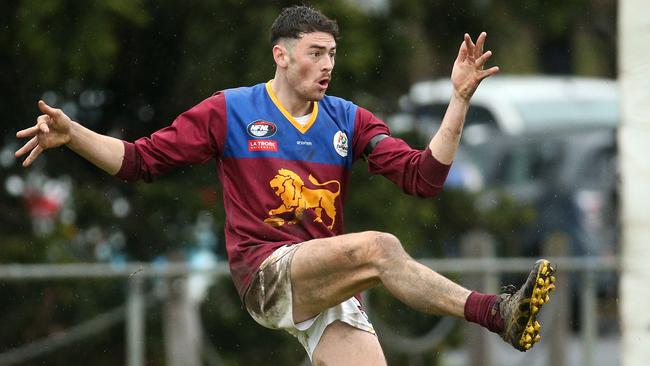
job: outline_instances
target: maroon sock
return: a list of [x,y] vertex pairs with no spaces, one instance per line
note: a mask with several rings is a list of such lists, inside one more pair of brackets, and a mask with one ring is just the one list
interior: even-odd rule
[[476,323],[495,333],[502,331],[504,327],[504,323],[497,309],[493,309],[493,306],[497,299],[497,295],[484,294],[476,292],[471,292],[466,302],[464,309],[464,315],[466,320]]

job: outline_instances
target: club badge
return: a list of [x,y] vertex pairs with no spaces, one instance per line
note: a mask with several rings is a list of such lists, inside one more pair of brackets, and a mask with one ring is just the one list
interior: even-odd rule
[[336,151],[340,156],[345,157],[348,155],[348,139],[347,135],[343,132],[339,131],[334,135],[333,144]]

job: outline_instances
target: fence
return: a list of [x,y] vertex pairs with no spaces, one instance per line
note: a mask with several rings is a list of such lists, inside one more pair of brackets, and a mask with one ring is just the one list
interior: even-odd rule
[[[68,330],[64,335],[58,335],[0,354],[0,365],[13,365],[45,354],[57,348],[65,346],[118,322],[125,320],[126,347],[125,364],[129,366],[141,366],[145,364],[145,329],[144,322],[146,308],[154,303],[155,298],[175,299],[176,311],[167,312],[166,321],[185,323],[184,327],[175,326],[175,330],[186,329],[185,333],[171,339],[166,339],[167,357],[169,366],[201,364],[199,360],[192,361],[186,357],[198,357],[192,345],[202,340],[193,339],[192,324],[199,321],[197,313],[184,295],[186,280],[190,275],[201,274],[220,276],[228,275],[226,264],[222,262],[215,268],[208,270],[193,269],[184,264],[170,264],[160,266],[144,263],[132,263],[120,266],[105,264],[68,264],[0,265],[0,281],[13,281],[104,278],[128,278],[129,287],[125,305]],[[566,365],[566,359],[563,351],[568,331],[569,291],[567,286],[569,275],[579,275],[581,279],[580,307],[583,365],[592,365],[598,326],[596,279],[598,273],[618,271],[618,257],[564,257],[563,238],[559,236],[549,239],[547,249],[548,258],[558,267],[558,289],[551,304],[555,303],[555,317],[549,344],[549,365]],[[494,244],[489,238],[478,234],[467,236],[463,241],[465,258],[435,259],[419,259],[422,263],[444,274],[456,274],[464,276],[463,284],[468,287],[485,291],[496,291],[500,275],[510,273],[527,273],[531,268],[532,258],[496,258],[492,255]],[[386,326],[378,326],[383,346],[405,353],[416,354],[429,350],[455,326],[453,319],[447,319],[439,323],[438,329],[418,339],[410,339],[392,334]],[[481,345],[470,350],[471,364],[489,365],[490,347],[484,333],[469,331],[470,344]],[[181,286],[173,286],[167,294],[144,293],[144,281],[153,278],[178,278]],[[213,352],[210,364],[220,365],[218,354]],[[372,304],[367,304],[372,316]]]

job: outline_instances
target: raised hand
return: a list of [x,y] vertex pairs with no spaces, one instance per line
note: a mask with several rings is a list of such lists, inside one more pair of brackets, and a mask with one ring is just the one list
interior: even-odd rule
[[38,106],[43,114],[38,117],[34,126],[20,131],[16,133],[16,137],[21,138],[31,138],[25,145],[15,152],[15,157],[20,157],[29,152],[29,154],[22,164],[25,167],[29,166],[44,150],[67,144],[71,138],[70,130],[71,131],[72,122],[68,116],[59,109],[52,108],[43,101],[39,99]]
[[495,66],[488,69],[484,69],[485,64],[492,54],[491,51],[484,52],[483,50],[487,34],[483,31],[478,38],[475,45],[468,34],[464,34],[464,39],[460,47],[459,52],[454,64],[451,76],[452,83],[456,94],[462,99],[468,101],[476,90],[482,80],[498,72],[500,67]]

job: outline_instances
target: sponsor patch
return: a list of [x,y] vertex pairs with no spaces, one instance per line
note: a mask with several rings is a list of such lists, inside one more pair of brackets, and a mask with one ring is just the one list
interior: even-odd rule
[[273,140],[248,140],[248,151],[254,152],[255,151],[266,151],[277,152],[278,148],[278,146],[277,141]]
[[261,120],[257,120],[250,123],[247,127],[247,131],[250,136],[256,138],[265,138],[272,137],[277,131],[276,125],[272,122]]
[[333,144],[336,151],[340,156],[345,157],[348,155],[348,139],[347,135],[343,132],[339,131],[334,135]]

